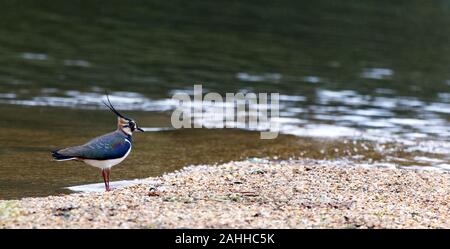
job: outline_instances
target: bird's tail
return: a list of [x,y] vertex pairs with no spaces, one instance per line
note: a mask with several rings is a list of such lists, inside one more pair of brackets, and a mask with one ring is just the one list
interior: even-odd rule
[[53,156],[54,160],[59,161],[64,161],[77,159],[75,157],[62,155],[63,154],[58,153],[58,150],[54,150],[56,151],[52,151],[52,158]]

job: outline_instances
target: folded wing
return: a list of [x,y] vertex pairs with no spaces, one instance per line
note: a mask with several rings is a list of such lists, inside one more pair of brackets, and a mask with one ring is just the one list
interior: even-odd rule
[[82,159],[106,160],[120,158],[124,156],[128,152],[131,147],[131,142],[128,138],[121,134],[116,132],[113,132],[94,139],[83,145],[59,150],[53,152],[53,157],[58,160]]

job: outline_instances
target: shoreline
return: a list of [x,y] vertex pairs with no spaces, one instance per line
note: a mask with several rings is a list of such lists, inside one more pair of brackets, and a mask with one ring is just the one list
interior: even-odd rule
[[189,166],[177,171],[160,176],[144,179],[152,184],[139,184],[101,193],[76,193],[68,195],[28,198],[17,200],[0,200],[0,228],[450,228],[449,212],[450,208],[450,174],[441,172],[341,166],[311,160],[299,161],[282,161],[250,160],[216,165]]

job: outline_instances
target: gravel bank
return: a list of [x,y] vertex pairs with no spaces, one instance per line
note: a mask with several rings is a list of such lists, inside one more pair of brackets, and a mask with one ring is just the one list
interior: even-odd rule
[[[345,167],[314,161],[294,161],[272,162],[259,160],[255,161],[232,162],[216,166],[190,166],[181,171],[150,179],[156,183],[152,186],[141,184],[105,193],[76,194],[38,198],[26,198],[16,201],[0,201],[0,227],[7,228],[436,228],[441,227],[450,228],[450,174],[445,173],[396,169],[370,169],[359,167]],[[153,186],[157,191],[148,191]]]

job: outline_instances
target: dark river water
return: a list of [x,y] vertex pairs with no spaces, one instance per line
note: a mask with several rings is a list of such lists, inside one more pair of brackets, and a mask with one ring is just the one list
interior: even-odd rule
[[[150,132],[135,135],[133,149],[129,157],[112,171],[112,180],[126,180],[160,175],[191,164],[215,163],[253,158],[305,158],[340,161],[349,165],[447,171],[450,167],[450,1],[324,1],[185,1],[169,1],[74,1],[1,1],[0,6],[0,160],[0,199],[68,193],[67,187],[102,181],[99,170],[77,162],[53,162],[49,151],[59,148],[81,144],[94,137],[115,129],[116,117],[101,104],[106,91],[110,93],[113,104]],[[204,129],[171,129],[170,116],[177,106],[170,97],[177,92],[192,93],[194,84],[202,84],[204,91],[221,93],[251,92],[280,93],[279,138],[271,140],[259,140],[259,132],[242,129],[218,129],[214,120],[203,119]]]

